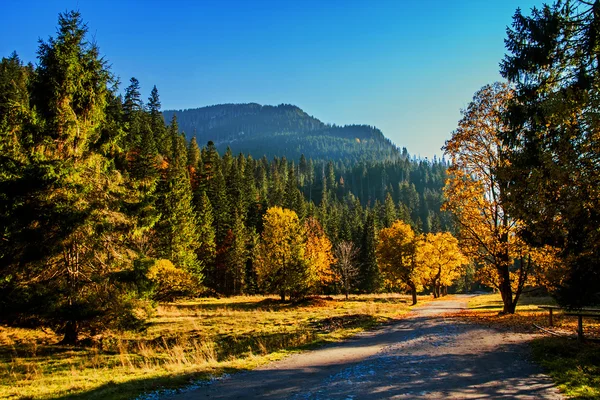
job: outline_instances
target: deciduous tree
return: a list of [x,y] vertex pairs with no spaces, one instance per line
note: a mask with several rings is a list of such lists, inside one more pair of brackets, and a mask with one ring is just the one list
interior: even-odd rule
[[427,280],[432,289],[433,294],[435,298],[445,295],[446,288],[451,285],[454,281],[460,277],[463,271],[462,267],[468,263],[468,259],[461,252],[458,241],[454,236],[447,232],[433,233],[426,234],[419,240],[417,248],[417,262],[422,264],[428,273]]
[[[483,277],[500,291],[504,303],[503,313],[514,313],[517,302],[532,266],[526,256],[523,263],[515,261],[528,252],[523,243],[517,236],[517,221],[509,216],[504,201],[506,186],[497,175],[498,169],[506,163],[504,146],[500,140],[500,134],[508,129],[501,118],[512,95],[507,85],[498,83],[484,87],[478,91],[465,111],[457,129],[446,143],[444,149],[451,158],[452,163],[448,171],[449,177],[444,190],[447,199],[443,207],[455,215],[459,224],[459,238],[464,251],[476,261],[483,269]],[[518,284],[513,288],[513,282]]]
[[314,291],[322,290],[323,287],[334,282],[336,277],[332,266],[335,260],[332,250],[332,245],[320,224],[314,217],[308,217],[304,224],[304,229],[306,233],[306,239],[305,258],[307,263],[309,275],[309,285]]
[[377,245],[377,260],[381,271],[387,283],[392,287],[400,285],[406,286],[410,290],[412,297],[413,305],[417,303],[417,292],[422,289],[426,276],[426,271],[421,264],[416,262],[416,244],[415,235],[411,227],[407,224],[401,221],[395,221],[390,228],[383,228],[379,233],[379,241]]
[[277,207],[270,207],[263,218],[263,230],[256,254],[256,272],[259,286],[268,292],[278,292],[283,302],[287,296],[296,297],[302,297],[308,289],[308,270],[305,258],[305,234],[304,229],[295,212]]
[[348,299],[350,291],[360,273],[357,263],[357,259],[359,254],[359,250],[351,241],[342,241],[336,245],[335,250],[336,263],[335,268],[344,291],[346,299]]

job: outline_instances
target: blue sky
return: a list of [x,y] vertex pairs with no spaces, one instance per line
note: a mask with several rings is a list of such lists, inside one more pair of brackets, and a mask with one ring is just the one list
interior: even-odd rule
[[97,43],[124,87],[133,75],[140,80],[145,99],[153,85],[157,85],[164,109],[191,108],[222,103],[256,102],[263,104],[292,103],[325,122],[340,124],[357,123],[375,125],[396,144],[422,157],[441,156],[440,148],[450,136],[460,118],[460,109],[465,108],[480,87],[499,79],[498,65],[503,56],[505,30],[518,6],[526,12],[542,1],[521,0],[423,1],[332,0],[274,1],[247,0],[183,1],[26,1],[2,0],[0,19],[0,56],[7,56],[15,49],[24,61],[35,61],[38,40],[55,35],[58,13],[78,8]]

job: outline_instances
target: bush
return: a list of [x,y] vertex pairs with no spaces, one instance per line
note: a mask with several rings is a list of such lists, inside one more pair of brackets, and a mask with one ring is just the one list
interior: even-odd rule
[[177,298],[186,297],[191,297],[199,294],[201,285],[198,279],[188,272],[173,265],[171,261],[164,259],[156,261],[147,274],[148,279],[154,283],[154,287],[152,299],[156,301],[172,301]]

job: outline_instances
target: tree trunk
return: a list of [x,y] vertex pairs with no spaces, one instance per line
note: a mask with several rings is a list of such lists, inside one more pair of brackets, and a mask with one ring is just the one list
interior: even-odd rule
[[509,275],[508,267],[504,267],[500,272],[501,276],[501,281],[499,289],[503,302],[503,314],[514,314],[515,312],[516,304],[513,300],[512,292],[512,288],[510,282],[510,273]]
[[417,303],[417,294],[416,287],[414,286],[410,286],[412,298],[412,305],[416,305]]
[[60,344],[69,345],[73,345],[77,344],[78,338],[78,325],[76,321],[67,321],[67,322],[65,326],[65,331],[63,339],[61,340]]
[[281,302],[284,302],[285,300],[285,291],[281,290],[283,291],[280,291]]

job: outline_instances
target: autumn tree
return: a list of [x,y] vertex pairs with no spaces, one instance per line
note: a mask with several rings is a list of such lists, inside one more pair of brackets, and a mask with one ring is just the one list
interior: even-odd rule
[[401,221],[396,221],[388,228],[383,228],[379,233],[379,240],[376,251],[378,264],[387,284],[393,287],[400,285],[406,286],[409,290],[412,296],[413,305],[417,303],[417,292],[422,289],[426,277],[425,270],[422,265],[416,262],[416,240],[415,235],[411,227],[407,224]]
[[315,218],[311,217],[305,221],[304,226],[306,234],[306,239],[305,258],[308,266],[309,278],[309,285],[315,290],[322,290],[322,288],[334,282],[336,277],[332,266],[335,260],[332,250],[332,245],[320,224]]
[[268,292],[278,292],[283,302],[287,296],[294,298],[301,297],[307,292],[309,281],[309,274],[305,254],[305,233],[296,213],[290,210],[279,207],[270,207],[263,218],[263,230],[256,254],[255,266],[259,286]]
[[[523,257],[528,250],[517,236],[518,222],[508,215],[504,202],[506,186],[497,175],[498,169],[506,163],[504,146],[499,137],[507,129],[502,117],[512,93],[506,84],[496,83],[484,87],[476,93],[473,100],[464,112],[457,129],[444,147],[445,153],[451,157],[451,165],[448,171],[449,177],[444,190],[446,197],[444,208],[454,214],[459,224],[459,237],[463,250],[483,268],[484,273],[482,277],[500,291],[504,303],[503,312],[514,313],[517,302],[532,266],[527,257]],[[516,262],[517,257],[525,262]]]
[[417,247],[417,262],[421,264],[427,271],[427,279],[428,283],[431,287],[434,297],[437,298],[446,294],[446,288],[459,278],[463,272],[462,267],[468,263],[467,259],[460,250],[458,240],[451,234],[447,232],[429,233],[423,236],[419,241]]
[[357,259],[359,254],[359,250],[351,241],[342,241],[336,245],[334,254],[335,254],[336,261],[335,268],[347,299],[348,299],[350,291],[360,271],[357,263]]
[[600,302],[600,145],[600,95],[600,1],[572,1],[566,0],[533,9],[528,16],[517,10],[505,41],[508,52],[501,65],[501,74],[515,86],[515,95],[506,112],[509,127],[501,134],[507,162],[502,171],[503,179],[507,180],[506,204],[509,211],[525,223],[521,233],[528,244],[540,247],[549,245],[559,248],[558,258],[567,268],[565,279],[555,292],[560,302],[566,305],[579,307]]

